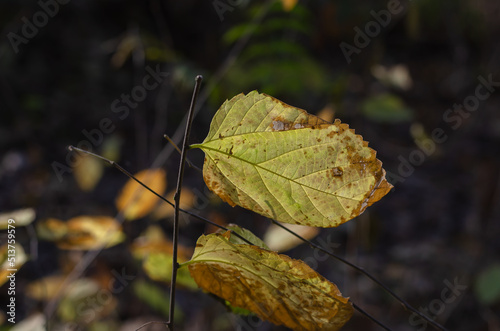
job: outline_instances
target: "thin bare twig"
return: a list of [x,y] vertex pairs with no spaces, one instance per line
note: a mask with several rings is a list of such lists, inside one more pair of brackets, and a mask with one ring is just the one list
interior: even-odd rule
[[173,235],[173,251],[172,270],[170,294],[170,305],[168,326],[171,331],[174,331],[174,320],[175,304],[176,284],[177,270],[179,266],[177,261],[178,239],[179,208],[180,204],[180,198],[184,172],[188,141],[191,129],[194,112],[194,109],[203,77],[199,74],[194,81],[196,81],[189,110],[181,153],[181,157],[178,174],[176,192],[174,196],[175,208],[174,212]]
[[384,329],[387,330],[391,331],[391,329],[386,326],[368,313],[351,301],[352,304],[355,309],[359,312],[364,315],[372,321]]
[[[181,150],[179,148],[171,138],[166,134],[164,134],[164,138],[168,140],[171,145],[180,153],[178,154],[182,154]],[[192,168],[200,172],[201,174],[202,170],[200,168],[196,166],[186,157],[186,162],[190,168]]]

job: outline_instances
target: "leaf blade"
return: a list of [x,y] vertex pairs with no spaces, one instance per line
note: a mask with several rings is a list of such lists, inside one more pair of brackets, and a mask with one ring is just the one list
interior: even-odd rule
[[369,206],[387,194],[392,187],[385,179],[385,172],[375,153],[362,138],[346,125],[337,120],[331,124],[301,109],[295,108],[269,96],[252,91],[247,96],[241,94],[224,103],[214,117],[208,134],[203,143],[190,146],[202,149],[206,155],[203,170],[204,180],[211,190],[232,206],[238,205],[279,221],[287,223],[326,227],[337,226],[359,215]]
[[204,289],[228,301],[234,306],[250,310],[262,318],[279,325],[284,325],[295,330],[337,330],[349,320],[353,312],[353,308],[347,298],[343,298],[338,288],[313,270],[302,261],[292,259],[286,256],[251,245],[243,245],[230,242],[230,233],[222,234],[212,234],[199,237],[192,260],[188,262],[189,271],[198,285]]

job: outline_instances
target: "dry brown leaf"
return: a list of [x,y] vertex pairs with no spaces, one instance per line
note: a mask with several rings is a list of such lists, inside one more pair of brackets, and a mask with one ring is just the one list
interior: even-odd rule
[[[123,188],[116,201],[116,206],[119,211],[123,212],[124,218],[130,221],[146,216],[155,206],[159,198],[132,179],[129,179]],[[143,170],[134,175],[135,177],[151,189],[160,195],[164,194],[167,184],[165,170],[157,168],[159,169],[149,169]]]

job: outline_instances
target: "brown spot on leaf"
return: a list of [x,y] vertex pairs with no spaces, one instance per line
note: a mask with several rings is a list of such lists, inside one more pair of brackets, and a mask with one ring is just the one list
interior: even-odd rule
[[342,176],[343,174],[343,169],[340,167],[336,167],[332,169],[332,172],[333,176]]

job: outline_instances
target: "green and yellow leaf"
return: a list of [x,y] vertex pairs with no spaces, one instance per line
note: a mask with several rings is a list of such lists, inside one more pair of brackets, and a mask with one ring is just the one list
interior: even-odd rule
[[[171,280],[173,255],[173,243],[165,237],[162,229],[158,226],[149,226],[142,235],[133,241],[131,251],[135,258],[142,260],[143,269],[150,278],[156,281],[160,281],[169,283]],[[198,288],[186,268],[182,268],[178,270],[177,279],[177,284],[186,288],[193,289]],[[187,261],[192,254],[192,249],[178,244],[177,256],[179,263]]]
[[263,319],[279,325],[284,325],[295,330],[339,330],[352,316],[353,308],[348,298],[344,298],[336,286],[317,273],[302,261],[251,245],[235,244],[230,241],[230,231],[223,234],[212,234],[199,237],[192,259],[186,263],[192,276],[201,288],[226,300],[233,306],[250,310]]
[[346,125],[337,120],[332,124],[301,109],[295,108],[267,95],[253,91],[246,95],[240,94],[223,104],[213,118],[208,135],[203,143],[190,146],[202,149],[206,155],[203,170],[204,180],[209,188],[232,206],[238,205],[281,222],[322,227],[332,227],[337,226],[359,215],[369,206],[383,197],[393,187],[386,181],[382,163],[376,157],[376,152],[358,135]]

